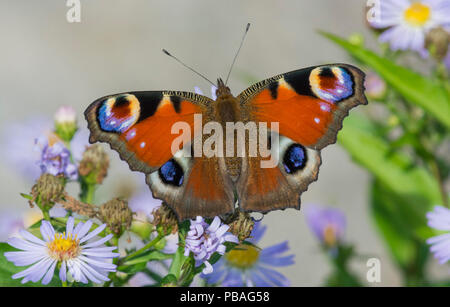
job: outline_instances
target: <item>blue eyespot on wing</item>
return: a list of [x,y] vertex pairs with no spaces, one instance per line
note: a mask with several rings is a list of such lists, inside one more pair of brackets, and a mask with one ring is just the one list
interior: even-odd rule
[[184,177],[184,173],[182,167],[173,159],[169,160],[169,161],[162,165],[158,172],[159,172],[159,176],[164,183],[179,187],[183,184]]
[[124,132],[138,121],[140,113],[140,103],[134,95],[128,94],[107,98],[98,109],[98,122],[100,127],[103,131],[120,133]]
[[312,70],[309,77],[309,81],[311,89],[318,98],[331,103],[336,103],[350,97],[354,94],[354,81],[352,75],[346,68],[338,66],[321,66]]
[[289,147],[286,151],[283,158],[283,165],[287,173],[292,174],[304,168],[306,164],[307,158],[305,148],[299,144],[293,144],[289,146]]

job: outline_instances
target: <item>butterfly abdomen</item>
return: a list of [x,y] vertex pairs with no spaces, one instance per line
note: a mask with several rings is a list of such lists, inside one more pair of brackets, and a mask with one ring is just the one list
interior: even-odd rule
[[[226,131],[226,127],[227,123],[235,123],[241,120],[241,116],[240,112],[239,103],[237,99],[230,94],[219,95],[213,107],[214,120],[220,123],[222,127],[222,131],[224,131],[223,138],[225,162],[228,173],[234,181],[239,176],[241,165],[241,157],[237,157],[237,146],[236,142],[233,142],[233,147],[234,156],[230,157],[226,155],[227,150],[227,146],[230,146],[226,139],[227,136]],[[232,137],[235,138],[236,134]]]

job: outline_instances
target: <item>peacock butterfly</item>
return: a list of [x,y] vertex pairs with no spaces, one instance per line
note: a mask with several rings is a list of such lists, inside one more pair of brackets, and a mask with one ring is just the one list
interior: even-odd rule
[[[95,100],[85,111],[91,143],[99,141],[109,143],[129,165],[130,169],[145,173],[147,182],[155,197],[164,201],[174,210],[180,220],[198,216],[211,217],[233,212],[237,202],[240,210],[266,212],[279,209],[292,208],[300,209],[300,196],[317,177],[321,160],[320,151],[326,146],[336,142],[336,137],[349,110],[360,104],[368,104],[364,92],[364,72],[349,64],[329,64],[305,68],[278,75],[254,84],[235,97],[221,79],[217,81],[216,100],[195,93],[176,91],[140,91],[109,95]],[[261,161],[267,159],[260,153],[250,155],[248,138],[242,156],[236,149],[234,157],[225,154],[212,156],[190,154],[197,140],[195,118],[201,115],[202,124],[216,123],[225,130],[227,123],[278,123],[278,128],[276,132],[280,140],[274,146],[271,141],[270,155],[278,155],[277,163],[272,167],[261,167]],[[178,152],[173,153],[172,145],[179,135],[173,134],[172,126],[180,122],[195,131],[182,141],[184,141]],[[207,136],[200,134],[200,141],[205,141]],[[219,152],[224,153],[227,148],[219,148]]]

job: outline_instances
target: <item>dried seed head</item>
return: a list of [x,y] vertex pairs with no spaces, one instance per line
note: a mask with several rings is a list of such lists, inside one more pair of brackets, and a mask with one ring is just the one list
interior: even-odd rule
[[441,27],[439,27],[430,30],[427,34],[425,41],[425,45],[430,51],[431,55],[435,57],[438,61],[442,61],[445,57],[447,53],[449,47],[450,41],[450,33]]
[[236,210],[234,214],[229,217],[226,222],[230,226],[229,231],[233,234],[238,237],[239,241],[241,242],[248,238],[253,230],[254,224],[254,220],[250,217],[249,213],[240,211],[241,210]]
[[94,184],[101,184],[106,176],[108,171],[109,163],[109,158],[103,148],[100,144],[95,144],[88,147],[84,153],[81,161],[79,167],[79,174],[84,177],[84,179],[87,183]]
[[159,232],[165,234],[163,235],[168,235],[172,233],[176,233],[178,230],[178,220],[175,214],[171,208],[164,202],[163,202],[161,206],[152,212],[154,218],[153,223],[157,228]]
[[133,213],[129,207],[127,201],[119,198],[115,198],[103,204],[100,208],[98,213],[100,220],[107,224],[110,230],[116,234],[119,235],[125,230],[130,227],[133,219]]
[[64,195],[64,179],[61,177],[57,177],[47,173],[42,175],[41,175],[35,184],[32,188],[31,194],[34,198],[30,202],[30,206],[33,207],[33,202],[38,201],[43,205],[48,206],[53,206],[54,203],[62,199]]

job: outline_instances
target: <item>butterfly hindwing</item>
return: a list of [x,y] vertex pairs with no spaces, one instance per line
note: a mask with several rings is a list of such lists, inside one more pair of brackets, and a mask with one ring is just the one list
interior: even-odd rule
[[266,212],[279,209],[292,208],[300,209],[299,197],[302,192],[306,191],[310,183],[317,180],[319,168],[321,161],[320,151],[305,147],[284,136],[279,136],[279,140],[278,144],[273,144],[271,149],[272,155],[279,156],[278,163],[273,167],[263,168],[261,162],[268,160],[259,156],[253,157],[249,157],[243,161],[242,172],[237,184],[237,188],[241,209],[245,211],[253,211]]
[[157,171],[147,175],[147,182],[156,198],[163,199],[176,213],[179,219],[194,218],[197,216],[212,217],[232,212],[234,208],[234,203],[233,184],[225,168],[224,158],[186,157],[184,154],[191,149],[188,147],[176,154],[173,158]]
[[272,155],[277,153],[279,164],[274,168],[261,168],[261,157],[249,157],[244,161],[237,187],[241,208],[246,211],[267,211],[292,207],[299,209],[301,193],[307,189],[309,184],[317,179],[319,167],[321,163],[320,150],[329,144],[335,143],[338,131],[342,128],[343,119],[347,116],[350,109],[360,104],[368,104],[364,94],[364,73],[354,66],[343,64],[332,64],[302,69],[279,75],[260,82],[247,89],[238,96],[240,103],[250,109],[251,120],[257,122],[277,122],[279,126],[279,145],[272,146]]

